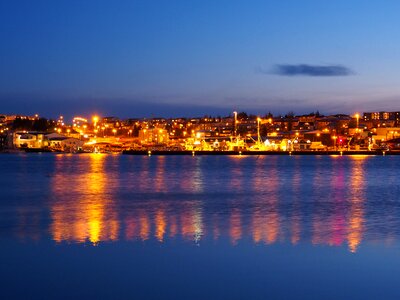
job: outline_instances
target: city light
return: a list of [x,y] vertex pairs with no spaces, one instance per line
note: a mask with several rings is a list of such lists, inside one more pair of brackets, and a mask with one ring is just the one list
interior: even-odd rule
[[[45,134],[35,141],[41,140],[40,147],[44,148],[49,151],[71,151],[61,139],[68,137],[70,142],[76,145],[73,151],[89,151],[120,153],[128,151],[143,151],[147,149],[175,151],[217,151],[221,154],[231,151],[238,153],[265,151],[299,152],[304,151],[336,151],[338,147],[345,154],[351,154],[351,151],[366,151],[373,154],[382,150],[400,150],[400,143],[396,144],[396,140],[400,131],[399,114],[395,112],[363,113],[364,118],[360,118],[361,114],[325,116],[321,115],[304,115],[294,116],[290,118],[265,116],[265,117],[250,115],[234,111],[233,116],[221,117],[216,118],[211,116],[195,118],[155,118],[129,119],[125,120],[114,117],[100,119],[96,114],[91,117],[92,123],[87,123],[88,119],[82,115],[73,117],[71,125],[66,121],[63,115],[59,116],[58,120],[52,123],[48,130],[60,134],[57,137]],[[25,145],[29,148],[39,147],[37,143],[27,139],[24,144],[24,137],[16,139],[16,148]],[[0,134],[4,135],[13,127],[12,122],[0,123]],[[36,134],[33,129],[27,128],[15,133],[20,134],[25,133]],[[97,139],[96,149],[90,147],[92,139]],[[22,116],[21,119],[35,120],[36,116]]]

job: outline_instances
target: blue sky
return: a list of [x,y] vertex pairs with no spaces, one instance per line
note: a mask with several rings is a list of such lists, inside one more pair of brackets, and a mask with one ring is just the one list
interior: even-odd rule
[[[227,114],[236,109],[261,114],[270,111],[274,113],[305,113],[317,110],[327,113],[378,110],[400,110],[400,32],[400,1],[215,1],[151,1],[101,1],[40,1],[1,0],[0,8],[0,113],[40,113],[44,115],[98,113],[105,115],[131,116]],[[315,68],[337,66],[349,70],[349,74],[333,76],[308,76],[315,73],[301,73],[294,76],[274,71],[279,66],[298,70],[299,65]]]

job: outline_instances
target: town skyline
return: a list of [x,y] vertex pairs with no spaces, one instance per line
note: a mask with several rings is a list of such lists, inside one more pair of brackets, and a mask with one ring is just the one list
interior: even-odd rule
[[280,152],[290,153],[294,151],[316,151],[332,154],[326,151],[345,151],[350,154],[367,153],[371,154],[380,153],[389,149],[399,153],[400,119],[400,111],[384,112],[366,112],[349,115],[345,114],[323,115],[318,111],[303,115],[296,115],[292,112],[277,116],[270,113],[262,115],[254,115],[235,111],[227,116],[214,116],[166,118],[159,117],[151,118],[132,118],[124,119],[113,116],[104,116],[94,115],[87,117],[80,115],[70,120],[60,115],[56,120],[43,118],[38,113],[32,116],[0,115],[0,149],[11,150],[79,153],[83,152],[98,153],[136,153],[146,154],[154,151],[168,151],[168,153],[190,153],[198,151],[205,153],[234,154],[267,152],[271,153]]

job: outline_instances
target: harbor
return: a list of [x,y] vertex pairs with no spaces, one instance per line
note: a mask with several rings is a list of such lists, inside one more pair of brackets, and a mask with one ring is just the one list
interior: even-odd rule
[[177,155],[359,155],[396,155],[400,148],[400,112],[365,112],[361,114],[346,115],[342,114],[325,116],[317,112],[305,115],[276,115],[268,114],[261,117],[235,112],[225,117],[206,116],[197,118],[160,118],[120,119],[116,117],[100,117],[95,115],[90,118],[76,116],[69,121],[61,115],[57,120],[46,119],[37,114],[33,116],[6,115],[0,116],[0,152],[17,152],[96,153],[144,155],[152,154]]

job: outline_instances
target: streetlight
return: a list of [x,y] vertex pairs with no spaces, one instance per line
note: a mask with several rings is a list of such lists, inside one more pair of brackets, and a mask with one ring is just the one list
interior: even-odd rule
[[257,120],[257,133],[258,143],[261,143],[260,130],[260,126],[261,118],[258,117]]
[[234,137],[236,137],[237,133],[237,113],[236,111],[232,112],[234,113]]
[[99,117],[97,116],[93,116],[94,127],[96,127],[98,120],[99,122]]
[[357,113],[355,114],[356,122],[356,131],[358,134],[359,123],[359,119],[360,115]]
[[336,144],[337,136],[333,136],[332,138],[334,139],[334,150],[336,150]]
[[[318,142],[320,138],[320,133],[317,133],[316,135]],[[315,142],[315,137],[314,140]]]

